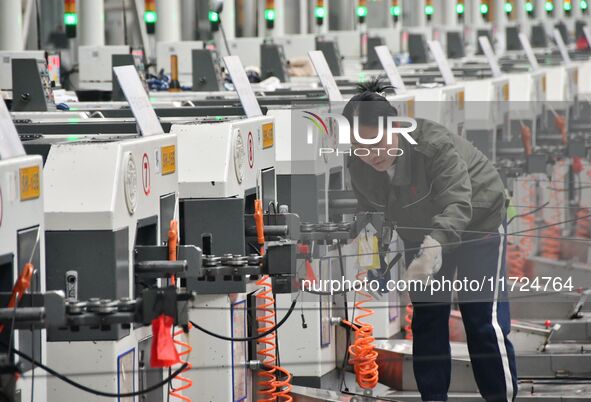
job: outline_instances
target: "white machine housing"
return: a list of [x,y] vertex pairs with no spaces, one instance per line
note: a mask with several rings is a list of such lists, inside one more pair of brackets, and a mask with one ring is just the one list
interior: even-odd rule
[[179,148],[179,198],[224,198],[242,196],[245,190],[258,187],[261,170],[273,168],[275,159],[275,125],[273,117],[257,117],[199,124],[180,124],[172,126],[171,132],[178,136]]
[[260,47],[264,39],[260,37],[241,37],[228,40],[228,44],[231,54],[239,57],[244,67],[247,68],[253,66],[259,68],[261,64]]
[[0,91],[12,91],[12,59],[33,58],[39,60],[45,60],[44,51],[0,51]]
[[[12,255],[11,264],[13,283],[3,283],[3,287],[10,291],[24,265],[28,263],[33,253],[38,257],[38,265],[33,267],[38,273],[39,285],[35,292],[45,292],[45,250],[43,204],[43,164],[40,156],[22,156],[0,161],[0,256]],[[35,368],[34,401],[47,402],[47,378],[43,370]],[[16,387],[20,394],[20,399],[26,401],[31,400],[31,369],[23,374],[17,382]],[[27,232],[36,237],[38,232],[38,243],[35,247],[29,243],[19,244],[19,234]],[[41,330],[41,361],[46,364],[47,358],[46,330]],[[13,339],[14,346],[18,351],[22,347],[20,333],[23,331],[16,330]],[[22,183],[26,180],[39,180],[36,187],[34,183],[26,189]],[[36,257],[32,262],[35,266]]]
[[438,86],[430,88],[417,88],[409,89],[409,93],[415,96],[416,108],[415,113],[417,118],[423,118],[431,120],[443,125],[456,134],[463,135],[465,118],[464,103],[465,105],[465,90],[463,84],[457,84],[446,86]]
[[556,110],[565,110],[573,104],[576,98],[578,91],[577,77],[578,69],[576,65],[570,64],[546,68],[547,85],[546,100]]
[[[133,256],[136,228],[140,220],[155,216],[160,217],[160,197],[178,193],[178,181],[176,159],[177,140],[175,135],[164,134],[117,141],[87,142],[83,140],[56,144],[51,147],[45,166],[45,177],[47,184],[45,217],[47,231],[110,230],[129,228],[129,297],[134,297]],[[130,334],[116,341],[48,342],[48,365],[60,372],[73,372],[87,375],[95,388],[111,392],[117,392],[119,382],[121,390],[136,389],[139,382],[138,370],[135,366],[138,358],[138,343],[151,337],[151,327],[140,327],[131,330]],[[53,378],[48,381],[48,395],[50,400],[59,400],[68,395],[77,400],[98,402],[103,399],[72,388],[58,379]],[[118,359],[133,351],[133,376],[119,375]],[[161,228],[158,222],[157,243],[161,242]],[[135,173],[128,167],[131,159],[136,167]],[[168,163],[164,164],[162,156],[165,148]],[[145,190],[144,177],[148,177],[149,187]],[[142,167],[147,159],[148,169]],[[64,359],[65,355],[73,358]]]
[[85,90],[97,90],[110,91],[112,88],[112,56],[120,54],[129,54],[130,50],[129,46],[119,45],[111,45],[109,46],[81,46],[78,48],[79,54],[79,88]]
[[[535,147],[535,140],[537,129],[537,124],[538,118],[542,115],[544,108],[544,103],[546,99],[547,81],[545,69],[538,71],[523,73],[511,73],[506,75],[509,80],[509,98],[510,104],[509,119],[522,121],[527,120],[532,121],[532,143]],[[519,132],[515,133],[511,132],[512,125],[509,125],[508,140],[514,136],[520,136]]]
[[308,52],[314,50],[315,50],[315,34],[297,34],[293,35],[273,37],[273,42],[283,46],[285,56],[288,60],[294,58],[307,58]]
[[[179,152],[179,199],[243,198],[249,190],[260,188],[261,171],[273,167],[275,160],[275,124],[273,116],[235,119],[198,124],[177,124],[172,126],[171,132],[178,136]],[[196,331],[191,334],[189,342],[195,351],[203,349],[203,345],[207,345],[207,353],[194,353],[190,359],[195,369],[185,374],[195,385],[182,393],[194,400],[226,401],[239,400],[252,401],[255,397],[250,393],[252,373],[246,366],[247,355],[245,342],[226,342]],[[198,295],[193,304],[194,308],[189,311],[189,319],[201,323],[214,333],[231,334],[238,338],[247,336],[246,293]],[[202,386],[205,384],[216,384],[216,386]],[[257,288],[249,287],[249,293]],[[192,217],[185,216],[186,221]]]
[[505,123],[507,111],[507,102],[509,99],[509,79],[505,77],[494,78],[482,80],[464,81],[466,109],[465,129],[482,129],[493,130]]

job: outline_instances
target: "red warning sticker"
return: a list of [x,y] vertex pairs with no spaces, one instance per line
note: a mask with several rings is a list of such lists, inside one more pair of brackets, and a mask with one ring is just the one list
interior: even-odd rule
[[253,169],[254,163],[254,142],[252,132],[249,132],[248,137],[248,144],[247,142],[248,150],[248,159],[249,167]]
[[142,178],[143,188],[145,195],[149,195],[150,193],[150,167],[149,158],[146,152],[143,154],[142,163]]

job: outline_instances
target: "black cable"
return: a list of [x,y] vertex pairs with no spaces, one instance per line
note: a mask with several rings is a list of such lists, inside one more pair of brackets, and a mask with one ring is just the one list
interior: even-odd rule
[[15,324],[17,312],[18,302],[18,291],[16,294],[16,301],[15,305],[13,309],[13,316],[12,316],[10,332],[9,343],[7,349],[9,352],[12,348],[12,345],[15,332]]
[[272,328],[262,333],[256,334],[258,335],[248,337],[240,338],[229,337],[222,335],[217,334],[202,327],[192,321],[189,321],[192,326],[204,333],[211,336],[222,340],[234,342],[239,342],[252,341],[260,339],[267,336],[272,333],[279,329],[287,320],[291,315],[295,308],[298,300],[294,300],[286,314],[279,323]]
[[222,23],[221,16],[220,18],[219,25],[223,40],[224,44],[226,48],[227,54],[229,56],[231,56],[230,48],[229,47],[226,36],[223,24]]
[[507,223],[507,227],[514,219],[518,218],[521,218],[529,215],[534,214],[544,208],[549,204],[549,201],[548,201],[542,205],[535,208],[531,210],[524,213],[513,216]]
[[[344,384],[345,389],[349,389],[345,381],[345,369],[347,361],[349,356],[349,351],[350,339],[352,328],[345,328],[346,332],[346,344],[345,351],[341,365],[341,382],[339,388],[341,390]],[[339,266],[342,278],[344,279],[346,277],[345,273],[344,264],[343,260],[342,253],[341,243],[339,242],[337,247],[339,259]],[[344,312],[345,320],[349,321],[347,294],[344,294],[343,297]]]
[[[491,239],[491,237],[482,237],[484,238],[469,239],[444,243],[438,246],[413,247],[396,250],[390,250],[382,252],[363,253],[344,255],[342,257],[354,257],[374,255],[385,255],[395,253],[403,253],[409,251],[417,251],[424,248],[433,248],[449,246],[459,246],[464,244],[475,243],[483,241],[487,241]],[[530,232],[574,222],[585,219],[590,218],[591,214],[586,215],[546,225],[539,226],[510,233],[488,232],[483,232],[463,230],[455,230],[458,232],[472,232],[489,234],[500,237],[503,236],[515,236],[524,233]],[[397,226],[398,229],[432,230],[452,231],[452,229],[436,228],[422,228]],[[333,256],[326,256],[317,258],[321,259],[333,259],[339,257]],[[578,238],[572,240],[578,240],[587,243],[591,241],[591,240]],[[550,237],[556,239],[568,239],[570,238],[558,237]],[[546,238],[539,236],[531,236],[538,238]]]
[[[129,398],[144,395],[164,386],[170,381],[178,376],[189,364],[185,363],[170,376],[163,380],[151,386],[140,391],[125,393],[110,393],[93,389],[77,382],[63,375],[40,362],[37,361],[24,353],[13,348],[12,352],[31,363],[33,363],[55,377],[68,384],[85,392],[95,395],[110,398]],[[0,341],[2,345],[7,346],[7,345]]]

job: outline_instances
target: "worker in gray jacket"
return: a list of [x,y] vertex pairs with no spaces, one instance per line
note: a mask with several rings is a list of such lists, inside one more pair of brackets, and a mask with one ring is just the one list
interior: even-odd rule
[[[416,146],[401,136],[394,136],[388,145],[384,134],[381,144],[363,145],[352,136],[351,143],[354,150],[365,148],[363,152],[354,152],[348,163],[352,187],[358,199],[359,210],[382,211],[404,241],[407,265],[405,279],[418,281],[435,289],[433,281],[442,280],[474,281],[484,285],[476,290],[462,289],[458,294],[474,375],[481,394],[488,401],[513,401],[517,392],[515,360],[513,347],[508,338],[510,327],[509,306],[506,300],[501,299],[504,293],[506,235],[505,237],[506,198],[503,183],[491,162],[469,142],[437,123],[417,118],[417,127],[411,134]],[[451,362],[449,335],[451,291],[442,288],[440,283],[433,295],[424,289],[410,291],[413,308],[412,328],[414,373],[423,401],[446,401],[450,382]],[[361,92],[352,98],[344,108],[343,114],[362,139],[377,138],[379,130],[378,122],[385,123],[388,116],[397,116],[397,111],[381,94],[385,89],[377,80],[360,86]],[[384,152],[383,149],[396,149],[396,152]],[[380,148],[381,152],[371,151]]]

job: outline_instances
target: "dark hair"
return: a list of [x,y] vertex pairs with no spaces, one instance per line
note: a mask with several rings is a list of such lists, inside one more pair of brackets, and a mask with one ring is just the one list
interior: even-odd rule
[[397,116],[398,112],[382,94],[387,90],[391,90],[396,94],[396,89],[393,85],[384,84],[383,80],[379,76],[362,83],[357,84],[358,93],[351,98],[344,108],[342,113],[347,119],[350,125],[353,126],[353,117],[358,116],[360,126],[377,126],[380,116],[384,117],[389,116]]

